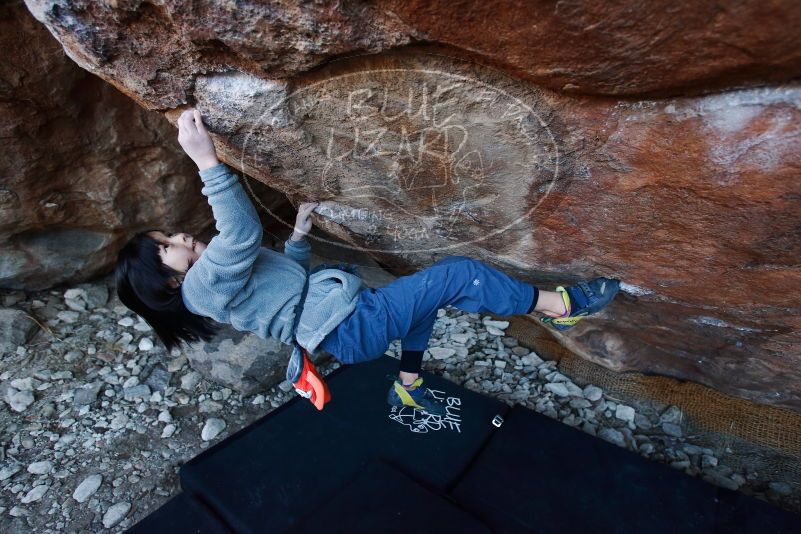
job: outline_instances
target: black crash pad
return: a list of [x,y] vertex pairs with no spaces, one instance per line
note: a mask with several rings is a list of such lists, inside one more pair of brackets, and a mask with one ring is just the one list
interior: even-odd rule
[[715,534],[801,534],[801,516],[783,510],[768,503],[738,492],[723,489],[719,489],[719,502],[716,513],[715,522]]
[[445,498],[427,490],[403,474],[381,462],[372,462],[353,482],[340,490],[320,508],[311,511],[292,532],[296,534],[376,534],[407,534],[411,532],[418,534],[438,534],[446,532],[457,532],[461,534],[490,534],[489,529],[467,513]]
[[198,494],[236,532],[281,532],[294,525],[312,509],[319,507],[357,477],[372,459],[380,459],[436,492],[447,491],[457,480],[496,428],[491,423],[494,416],[506,414],[508,407],[496,400],[474,393],[434,375],[423,373],[425,384],[437,394],[445,396],[451,415],[447,417],[425,416],[409,408],[398,412],[384,401],[391,382],[384,377],[398,372],[398,361],[388,357],[342,368],[327,377],[333,400],[319,413],[306,399],[297,398],[196,457],[182,467],[180,474],[183,491]]
[[227,534],[231,532],[201,503],[184,493],[182,493],[171,499],[165,504],[126,531],[129,534]]
[[665,466],[645,459],[640,456],[524,408],[515,406],[502,426],[452,493],[455,500],[489,525],[494,532],[526,532],[549,533],[579,532],[622,533],[646,532],[650,534],[712,532],[718,488]]

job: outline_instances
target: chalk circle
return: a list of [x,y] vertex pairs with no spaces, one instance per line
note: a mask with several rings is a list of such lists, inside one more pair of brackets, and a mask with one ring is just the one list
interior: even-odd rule
[[[247,168],[245,163],[251,139],[257,136],[254,134],[266,125],[272,128],[276,127],[276,110],[290,109],[288,104],[301,95],[318,87],[353,77],[366,77],[372,74],[403,73],[408,74],[412,73],[471,83],[502,96],[515,104],[539,126],[546,135],[547,141],[543,149],[549,154],[551,175],[546,181],[547,185],[539,187],[540,195],[536,203],[516,219],[502,227],[472,239],[432,247],[396,249],[363,247],[331,240],[310,234],[307,238],[360,252],[389,253],[425,253],[438,252],[456,249],[471,243],[479,242],[499,235],[530,216],[544,201],[552,191],[559,174],[560,158],[558,145],[548,125],[529,105],[505,91],[480,80],[459,74],[427,69],[399,68],[389,69],[368,69],[342,74],[304,86],[287,95],[265,110],[256,122],[252,124],[244,138],[240,163],[241,170]],[[285,221],[263,204],[253,191],[243,173],[243,180],[253,199],[272,217],[289,228],[294,228],[294,222]]]

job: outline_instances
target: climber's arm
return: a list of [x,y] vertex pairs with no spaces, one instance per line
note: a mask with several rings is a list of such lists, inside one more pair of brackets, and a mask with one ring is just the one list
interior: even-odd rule
[[236,174],[224,164],[217,160],[215,148],[197,110],[186,110],[179,119],[179,143],[198,166],[204,186],[201,190],[210,204],[219,234],[212,239],[196,265],[203,264],[215,282],[230,286],[226,289],[234,290],[245,282],[258,255],[262,240],[262,226],[254,206],[240,183]]
[[285,243],[285,247],[284,252],[300,264],[308,273],[310,264],[310,246],[305,237],[309,232],[313,224],[311,220],[311,214],[319,204],[318,202],[300,203],[297,215],[293,233]]

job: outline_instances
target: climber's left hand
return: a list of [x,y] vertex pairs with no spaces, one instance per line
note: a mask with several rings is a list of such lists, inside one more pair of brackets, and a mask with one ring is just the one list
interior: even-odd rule
[[319,204],[319,202],[309,202],[305,203],[301,203],[299,206],[293,233],[291,239],[298,241],[304,238],[310,231],[313,225],[311,214]]

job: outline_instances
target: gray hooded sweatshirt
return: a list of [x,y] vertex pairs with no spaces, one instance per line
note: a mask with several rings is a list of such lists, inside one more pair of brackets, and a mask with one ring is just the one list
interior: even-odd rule
[[[264,339],[271,337],[291,345],[294,314],[309,268],[310,246],[306,240],[296,241],[286,240],[284,254],[262,246],[262,227],[254,207],[235,174],[223,163],[199,173],[204,185],[201,192],[208,198],[219,234],[212,238],[206,249],[185,275],[181,287],[183,302],[190,312],[232,325],[236,330],[252,332]],[[308,292],[296,333],[298,343],[311,353],[315,352],[322,339],[355,309],[358,293],[364,286],[360,276],[338,269],[328,268],[310,274]]]

